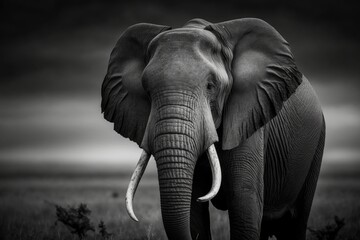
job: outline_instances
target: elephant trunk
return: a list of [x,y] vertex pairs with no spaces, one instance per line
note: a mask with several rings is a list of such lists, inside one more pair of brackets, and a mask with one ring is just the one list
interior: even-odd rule
[[[155,129],[156,135],[154,139],[154,154],[158,171],[162,217],[166,233],[169,239],[191,239],[190,230],[190,210],[192,187],[193,174],[197,157],[195,149],[195,144],[194,131],[189,129],[184,130],[189,123],[177,118],[172,119],[165,119],[159,122]],[[165,129],[161,122],[166,124],[171,133],[162,133]]]
[[[188,159],[181,157],[171,156],[173,157],[167,157],[157,162],[159,177],[159,181],[161,204],[161,209],[164,226],[169,239],[191,239],[190,228],[190,209],[192,189],[192,179],[193,168],[187,163]],[[196,165],[191,163],[190,163],[192,165]]]
[[[190,230],[190,209],[192,190],[192,184],[195,161],[188,157],[182,156],[181,151],[187,151],[186,150],[175,149],[180,153],[179,155],[164,156],[160,154],[160,156],[156,155],[158,172],[159,174],[159,182],[160,190],[162,215],[165,229],[169,239],[191,239]],[[214,145],[211,145],[207,151],[208,154],[213,175],[213,183],[210,192],[197,200],[201,202],[208,201],[216,195],[221,185],[221,171]],[[190,153],[182,153],[186,155]]]
[[[152,108],[143,141],[141,146],[144,150],[144,164],[139,163],[138,166],[146,166],[145,162],[148,158],[147,153],[151,153],[154,157],[156,161],[158,172],[162,217],[165,230],[169,239],[191,239],[190,226],[190,215],[194,169],[199,155],[208,149],[208,154],[212,167],[214,179],[213,186],[209,194],[199,199],[199,201],[207,201],[216,195],[221,181],[221,174],[218,160],[212,144],[217,140],[216,130],[211,115],[211,111],[204,98],[199,97],[191,91],[182,91],[171,89],[169,90],[159,91],[151,96],[152,100]],[[132,184],[130,189],[136,189],[136,179],[139,179],[134,177],[134,184]],[[133,217],[131,206],[129,203],[129,214]],[[132,200],[133,193],[130,190],[129,199]]]
[[153,130],[150,139],[152,139],[152,151],[156,161],[158,172],[162,217],[165,230],[169,239],[191,239],[190,226],[190,213],[192,189],[193,175],[196,162],[200,150],[199,141],[200,132],[199,129],[199,118],[195,110],[198,104],[195,97],[190,93],[164,93],[153,98],[153,106],[156,110],[156,115],[153,116]]

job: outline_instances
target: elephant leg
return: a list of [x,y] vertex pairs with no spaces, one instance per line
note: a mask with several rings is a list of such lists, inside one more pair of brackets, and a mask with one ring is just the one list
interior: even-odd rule
[[316,188],[321,165],[324,147],[325,141],[325,125],[324,123],[321,133],[311,166],[305,181],[300,195],[297,200],[297,204],[298,216],[303,219],[306,226],[309,217],[314,196]]
[[310,213],[312,203],[315,192],[321,164],[324,146],[325,136],[325,126],[323,126],[316,151],[309,171],[304,183],[303,187],[296,201],[294,211],[289,214],[285,216],[281,223],[278,227],[278,232],[276,236],[278,240],[285,239],[305,240],[306,236],[307,224]]
[[264,142],[263,129],[256,132],[240,146],[230,151],[228,160],[226,163],[227,173],[228,171],[227,182],[229,189],[228,203],[229,209],[230,231],[231,239],[259,239],[260,237],[261,226],[263,210],[263,184],[264,162],[264,156],[263,152],[264,146]]
[[199,158],[199,159],[194,171],[193,186],[191,205],[190,221],[191,227],[191,233],[192,239],[196,240],[207,239],[205,240],[211,239],[210,223],[209,206],[209,202],[200,203],[196,199],[203,196],[210,190],[212,181],[210,165],[205,154]]

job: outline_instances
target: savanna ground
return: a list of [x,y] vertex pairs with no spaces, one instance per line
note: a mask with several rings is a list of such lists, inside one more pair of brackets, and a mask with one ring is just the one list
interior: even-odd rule
[[[92,212],[90,218],[96,229],[95,233],[89,231],[86,239],[102,239],[98,233],[97,224],[103,219],[109,233],[113,234],[110,239],[166,239],[161,220],[158,185],[156,174],[146,174],[141,182],[135,197],[134,208],[140,222],[136,223],[131,220],[126,212],[124,198],[130,174],[88,174],[50,175],[24,176],[20,177],[11,175],[3,176],[0,181],[0,238],[5,240],[10,239],[77,239],[77,236],[71,234],[67,228],[61,223],[54,224],[56,220],[55,204],[63,206],[85,203]],[[360,179],[355,167],[342,168],[334,167],[323,169],[318,185],[309,222],[309,226],[314,229],[318,229],[333,221],[334,215],[345,218],[345,225],[340,231],[336,239],[352,240],[360,238]],[[227,213],[211,208],[211,224],[213,239],[229,239],[229,231]],[[315,239],[309,232],[308,239]]]

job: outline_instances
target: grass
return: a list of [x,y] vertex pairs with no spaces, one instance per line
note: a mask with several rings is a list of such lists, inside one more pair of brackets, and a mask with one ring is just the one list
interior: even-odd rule
[[[91,221],[97,223],[102,220],[106,225],[109,232],[113,233],[113,239],[147,239],[150,235],[153,239],[164,238],[165,235],[162,226],[161,217],[159,209],[159,196],[156,181],[152,179],[148,179],[143,182],[140,187],[134,203],[135,210],[140,220],[140,224],[134,222],[129,218],[125,208],[124,198],[128,179],[114,178],[78,178],[62,179],[58,178],[40,179],[15,179],[1,180],[0,185],[0,236],[4,239],[78,239],[70,234],[66,227],[61,224],[54,225],[56,218],[55,204],[63,206],[86,203],[91,212]],[[86,239],[101,239],[90,231]],[[114,197],[114,192],[118,192],[119,197]]]
[[[129,177],[97,177],[93,176],[64,178],[58,176],[54,178],[47,177],[43,178],[4,178],[0,180],[0,238],[6,240],[19,239],[56,240],[67,239],[79,239],[74,235],[72,235],[64,225],[59,223],[55,225],[56,219],[55,203],[62,206],[77,206],[81,203],[86,203],[91,212],[90,219],[97,226],[102,221],[106,226],[106,230],[112,234],[108,239],[166,239],[161,219],[159,193],[156,177],[146,176],[141,183],[135,197],[134,208],[140,222],[136,223],[129,218],[125,208],[124,197]],[[320,229],[332,222],[335,214],[345,219],[345,225],[339,232],[337,240],[349,240],[360,239],[360,179],[347,179],[327,177],[320,178],[308,226],[314,229]],[[211,218],[213,239],[229,239],[229,230],[227,213],[211,208]],[[88,232],[86,239],[102,239],[98,229],[94,232]],[[308,239],[317,239],[308,232]]]
[[345,222],[344,218],[342,219],[341,220],[338,216],[334,216],[334,223],[330,224],[328,224],[324,227],[320,229],[316,229],[308,228],[308,229],[311,233],[314,236],[319,240],[334,240],[336,239],[339,232],[345,224]]
[[[91,211],[86,204],[81,203],[77,206],[70,206],[64,207],[55,204],[57,220],[55,223],[56,226],[59,221],[66,226],[72,234],[76,234],[80,240],[84,239],[87,235],[87,232],[90,231],[95,232],[94,226],[89,217],[91,215]],[[102,227],[102,231],[104,228],[104,224],[102,220],[100,225],[98,225]]]

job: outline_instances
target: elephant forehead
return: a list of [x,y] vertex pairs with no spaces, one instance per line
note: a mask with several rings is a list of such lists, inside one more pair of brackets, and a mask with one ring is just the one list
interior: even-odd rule
[[144,71],[144,76],[149,78],[166,79],[193,79],[193,80],[206,78],[209,73],[213,71],[214,65],[209,60],[205,58],[200,54],[189,53],[185,49],[177,51],[172,51],[171,54],[167,53],[163,53],[159,52],[154,55]]
[[149,46],[149,51],[152,52],[157,50],[168,51],[173,51],[177,49],[186,50],[190,50],[194,53],[200,50],[203,51],[209,50],[214,51],[221,51],[221,45],[218,41],[215,35],[209,31],[201,29],[185,28],[180,28],[167,31],[160,34],[152,40]]
[[214,34],[206,30],[186,28],[181,28],[172,30],[162,33],[155,38],[150,44],[148,52],[151,57],[150,65],[154,66],[156,71],[159,71],[158,66],[160,65],[164,71],[179,76],[180,72],[183,74],[195,75],[204,74],[209,74],[209,72],[221,72],[220,76],[225,74],[221,70],[225,71],[223,67],[221,67],[222,62],[221,57],[221,45]]

